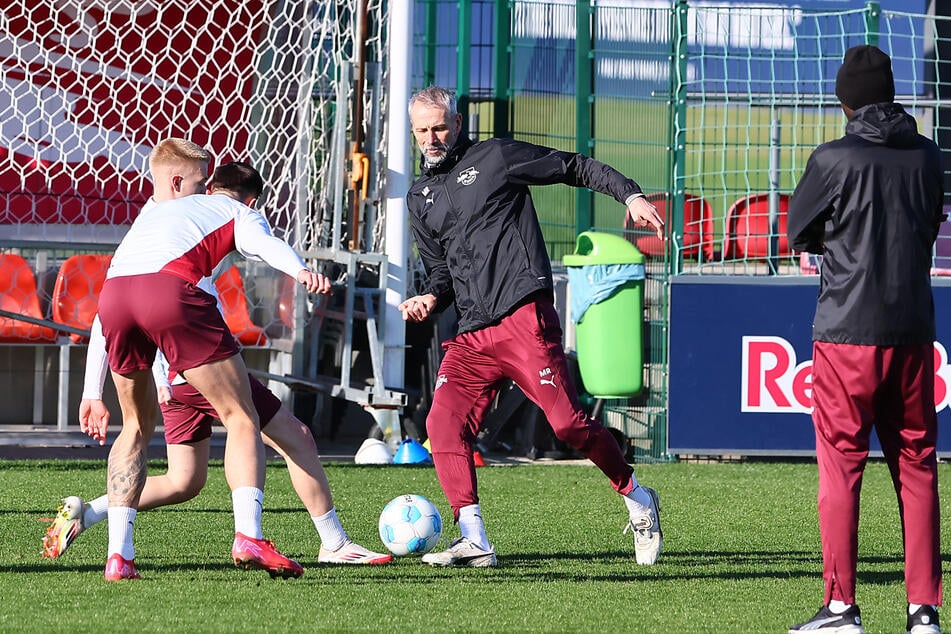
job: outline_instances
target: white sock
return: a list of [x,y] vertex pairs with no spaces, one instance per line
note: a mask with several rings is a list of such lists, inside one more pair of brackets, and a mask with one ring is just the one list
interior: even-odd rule
[[135,509],[127,507],[108,507],[108,514],[108,555],[110,556],[117,553],[126,560],[134,560],[135,552],[133,544],[133,533],[134,521],[137,513]]
[[334,508],[321,516],[317,517],[311,516],[323,546],[326,550],[335,551],[339,549],[349,541],[350,541],[341,524]]
[[479,504],[462,507],[459,512],[459,524],[462,537],[468,538],[469,540],[483,550],[489,550],[490,546],[487,538]]
[[650,509],[651,499],[650,495],[641,487],[636,482],[632,477],[634,484],[634,488],[622,497],[628,509],[630,518],[640,517],[647,514]]
[[263,539],[261,524],[263,501],[263,491],[255,487],[238,487],[232,491],[232,499],[235,522],[235,532],[254,539]]
[[86,503],[84,508],[83,519],[83,527],[86,529],[106,519],[108,515],[108,495],[103,495]]
[[[908,610],[908,614],[910,615],[914,614],[917,610],[921,608],[924,604],[919,604],[909,603]],[[937,611],[937,606],[932,604],[932,608]]]
[[831,600],[829,604],[829,610],[835,614],[841,614],[851,607],[853,604],[847,604],[842,601],[838,600]]

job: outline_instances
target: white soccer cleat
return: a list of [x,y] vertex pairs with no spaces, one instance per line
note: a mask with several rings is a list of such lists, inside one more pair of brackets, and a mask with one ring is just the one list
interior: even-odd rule
[[654,565],[662,549],[663,541],[660,518],[660,510],[659,497],[656,491],[645,486],[644,490],[651,498],[650,506],[646,514],[631,517],[623,532],[633,532],[636,562],[640,565]]
[[390,562],[394,557],[390,554],[384,554],[371,551],[362,546],[351,541],[349,541],[336,551],[330,551],[321,546],[318,556],[318,563],[329,564],[372,565],[384,564]]
[[65,551],[84,529],[83,518],[85,507],[83,499],[77,496],[70,496],[63,499],[63,503],[58,509],[55,519],[47,529],[43,539],[43,547],[42,556],[48,558],[55,558],[62,555]]
[[494,548],[490,545],[488,550],[484,550],[465,537],[460,537],[452,542],[447,550],[424,554],[421,561],[432,566],[451,567],[493,567],[497,565],[497,561]]

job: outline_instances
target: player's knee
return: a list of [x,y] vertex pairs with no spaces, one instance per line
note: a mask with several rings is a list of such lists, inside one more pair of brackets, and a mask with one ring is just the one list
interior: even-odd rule
[[595,435],[593,425],[598,425],[587,418],[584,414],[579,412],[566,421],[562,422],[555,420],[551,422],[553,431],[557,439],[577,450],[584,451],[593,441]]
[[471,442],[475,438],[475,434],[468,423],[466,417],[454,412],[448,408],[434,403],[426,419],[426,431],[432,447],[451,447],[461,443]]
[[297,448],[307,451],[315,451],[316,443],[312,433],[308,427],[286,409],[282,407],[277,414],[269,420],[262,430],[262,434],[267,444],[280,451]]

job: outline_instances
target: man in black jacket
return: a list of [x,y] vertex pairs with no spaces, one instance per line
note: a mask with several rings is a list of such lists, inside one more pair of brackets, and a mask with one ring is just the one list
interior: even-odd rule
[[399,305],[406,321],[421,321],[454,302],[459,321],[459,334],[444,344],[445,356],[439,368],[431,409],[426,424],[437,475],[462,533],[445,551],[426,554],[422,560],[434,566],[496,566],[496,554],[486,535],[479,502],[472,447],[486,410],[505,379],[512,379],[544,412],[557,437],[584,454],[605,473],[628,507],[626,531],[633,531],[636,561],[645,566],[655,562],[663,545],[657,492],[639,484],[612,434],[582,411],[562,347],[562,330],[553,303],[552,271],[528,185],[563,183],[602,192],[624,204],[638,226],[652,226],[663,239],[663,223],[636,183],[608,166],[585,156],[508,139],[490,139],[477,144],[461,136],[462,124],[453,93],[437,86],[417,92],[408,104],[412,128],[422,153],[422,175],[406,194],[414,235],[428,278],[422,292]]
[[872,45],[849,48],[836,78],[836,94],[848,119],[845,137],[819,146],[809,159],[789,205],[788,238],[792,248],[823,255],[818,302],[813,327],[813,417],[819,473],[818,511],[822,544],[825,586],[824,605],[814,617],[789,631],[863,632],[855,597],[860,487],[868,454],[871,428],[875,428],[898,495],[905,550],[905,577],[908,603],[907,631],[914,634],[940,634],[937,609],[942,597],[936,455],[937,426],[934,393],[934,357],[935,321],[930,278],[931,255],[943,214],[942,156],[935,143],[918,134],[916,122],[895,101],[890,57]]

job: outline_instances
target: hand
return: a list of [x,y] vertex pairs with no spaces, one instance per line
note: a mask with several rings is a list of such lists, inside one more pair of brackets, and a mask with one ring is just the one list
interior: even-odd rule
[[297,281],[305,286],[310,293],[327,294],[331,294],[331,282],[327,277],[319,273],[314,272],[307,269],[302,269],[297,276]]
[[401,303],[398,308],[403,314],[404,321],[420,322],[426,319],[432,312],[436,304],[436,297],[430,293],[425,295],[418,295],[410,298]]
[[160,405],[166,405],[171,401],[172,397],[170,387],[165,385],[157,386],[158,401]]
[[81,431],[99,442],[100,445],[105,445],[106,437],[110,414],[102,399],[82,399],[79,412],[80,425]]
[[657,237],[662,240],[665,239],[664,232],[664,221],[658,213],[654,205],[642,196],[635,199],[628,205],[627,210],[635,226],[640,227],[652,226],[656,231]]

